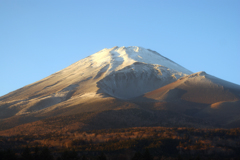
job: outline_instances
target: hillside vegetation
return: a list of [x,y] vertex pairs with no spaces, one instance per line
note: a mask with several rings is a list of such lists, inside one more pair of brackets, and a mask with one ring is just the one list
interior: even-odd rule
[[83,155],[88,159],[99,159],[99,157],[102,153],[108,160],[124,159],[129,160],[134,159],[135,156],[140,156],[140,160],[148,151],[152,158],[157,159],[202,159],[236,159],[240,158],[240,129],[206,129],[184,128],[154,127],[136,127],[138,128],[115,129],[94,130],[86,132],[75,132],[57,133],[38,135],[26,135],[4,136],[0,137],[0,149],[2,154],[6,154],[8,148],[18,156],[21,157],[26,147],[30,149],[29,153],[34,153],[34,148],[38,147],[38,148],[42,149],[47,147],[50,151],[52,156],[56,159],[64,154],[68,153],[76,152],[77,158],[81,159]]

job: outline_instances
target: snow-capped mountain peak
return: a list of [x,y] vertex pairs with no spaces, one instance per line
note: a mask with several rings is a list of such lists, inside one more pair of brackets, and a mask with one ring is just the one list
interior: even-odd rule
[[115,46],[115,47],[108,49],[104,49],[96,53],[91,56],[91,62],[92,60],[95,64],[96,65],[93,65],[98,67],[107,63],[111,64],[111,67],[109,71],[115,71],[120,70],[127,66],[131,65],[136,62],[140,62],[148,64],[156,64],[167,67],[167,68],[172,69],[185,74],[191,74],[192,72],[186,69],[172,61],[164,57],[158,53],[154,51],[140,47],[135,46],[125,47],[119,47]]

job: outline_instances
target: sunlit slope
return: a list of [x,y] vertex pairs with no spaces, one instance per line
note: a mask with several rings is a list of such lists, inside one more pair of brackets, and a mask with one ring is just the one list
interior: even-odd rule
[[[8,118],[16,115],[43,114],[51,111],[83,104],[87,104],[93,101],[104,101],[106,97],[122,99],[128,99],[139,96],[145,93],[153,90],[175,81],[179,78],[192,73],[190,71],[157,53],[157,52],[139,47],[115,47],[108,49],[104,49],[71,65],[68,67],[41,80],[21,88],[4,96],[0,97],[0,118]],[[78,112],[85,111],[81,106]]]

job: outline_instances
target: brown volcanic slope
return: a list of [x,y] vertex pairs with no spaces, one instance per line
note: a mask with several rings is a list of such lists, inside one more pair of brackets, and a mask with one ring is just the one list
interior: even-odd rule
[[167,85],[151,92],[147,93],[142,97],[135,99],[135,101],[143,100],[146,99],[142,103],[151,105],[154,109],[163,109],[172,111],[176,111],[196,118],[201,118],[214,122],[216,127],[240,127],[240,86],[220,79],[213,76],[209,75],[204,72],[199,72],[188,76],[183,77],[174,82]]
[[157,100],[162,100],[162,101],[170,99],[177,99],[181,98],[183,100],[198,103],[211,104],[222,101],[236,101],[240,99],[239,90],[240,92],[240,86],[220,79],[213,76],[209,75],[204,72],[197,72],[199,73],[195,73],[188,76],[183,77],[176,81],[158,89],[145,94],[144,97]]

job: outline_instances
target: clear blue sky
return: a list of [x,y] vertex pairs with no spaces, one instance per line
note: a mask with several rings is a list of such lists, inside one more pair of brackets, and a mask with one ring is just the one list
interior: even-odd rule
[[240,85],[240,0],[234,0],[126,0],[63,0],[0,0],[0,96],[34,82],[50,75],[104,48],[111,48],[115,46],[139,46],[154,50],[194,72],[203,71],[220,78]]

